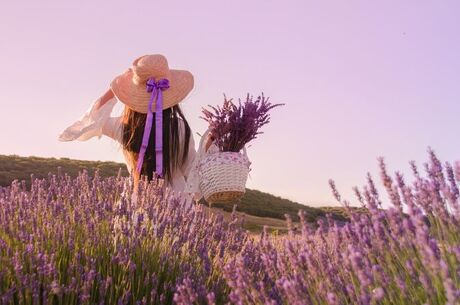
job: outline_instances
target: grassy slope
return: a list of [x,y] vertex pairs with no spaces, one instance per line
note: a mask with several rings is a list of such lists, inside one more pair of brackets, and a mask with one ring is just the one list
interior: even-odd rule
[[[117,175],[120,170],[122,175],[126,176],[128,173],[124,164],[113,162],[89,161],[76,160],[65,158],[55,159],[57,158],[22,157],[14,155],[6,156],[0,154],[0,186],[8,186],[14,179],[30,181],[30,175],[33,173],[36,178],[46,178],[48,174],[57,172],[57,168],[61,166],[61,171],[75,177],[79,171],[86,170],[91,173],[98,168],[102,177]],[[289,214],[294,221],[298,221],[298,212],[300,209],[304,210],[309,221],[315,221],[320,217],[324,217],[326,212],[332,214],[333,218],[340,220],[345,220],[345,215],[343,209],[339,208],[319,208],[307,206],[260,191],[248,189],[244,197],[237,207],[237,212],[248,214],[246,221],[246,228],[253,230],[260,230],[264,224],[274,228],[282,228],[284,223],[285,214]],[[212,208],[217,208],[227,212],[231,212],[233,206],[221,204],[214,204]]]
[[[295,221],[299,221],[298,211],[303,209],[306,213],[306,217],[308,221],[314,221],[319,217],[324,217],[326,212],[321,208],[311,207],[301,204],[289,200],[256,190],[247,189],[246,193],[237,207],[237,211],[248,213],[246,214],[262,217],[285,219],[285,215],[287,214]],[[232,211],[232,206],[225,204],[213,204],[213,207],[220,208],[228,212]],[[333,214],[333,217],[337,219],[344,220],[339,214]]]
[[79,171],[87,170],[91,173],[98,169],[102,177],[117,175],[119,170],[121,169],[121,174],[126,176],[128,173],[124,164],[113,162],[89,161],[76,160],[65,158],[58,159],[54,158],[28,157],[22,157],[14,155],[7,156],[3,155],[0,155],[0,186],[6,186],[16,179],[20,181],[23,180],[30,182],[30,175],[33,174],[37,178],[44,178],[48,176],[48,173],[56,173],[59,167],[61,167],[61,171],[68,174],[73,177],[77,176]]

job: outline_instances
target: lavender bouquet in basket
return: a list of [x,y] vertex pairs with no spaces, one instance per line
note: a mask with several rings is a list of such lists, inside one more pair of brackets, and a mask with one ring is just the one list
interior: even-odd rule
[[205,109],[201,110],[203,114],[202,118],[208,122],[210,132],[216,144],[221,152],[239,152],[246,144],[254,139],[261,133],[260,128],[270,122],[269,111],[274,108],[285,104],[270,104],[269,98],[265,98],[263,94],[255,99],[248,94],[243,104],[240,99],[237,105],[232,102],[232,99],[227,99],[224,95],[224,103],[222,107],[218,106],[216,107],[209,105],[210,110]]
[[195,161],[195,170],[191,179],[190,188],[198,197],[202,195],[208,203],[218,202],[223,203],[233,203],[241,199],[245,192],[245,187],[251,164],[246,154],[245,145],[261,134],[260,128],[270,121],[269,111],[283,104],[271,104],[263,94],[255,99],[249,94],[243,104],[240,99],[237,105],[225,97],[223,106],[209,106],[210,110],[204,109],[202,118],[209,123],[209,131],[219,151],[208,152],[204,151],[205,135],[201,139],[199,156]]

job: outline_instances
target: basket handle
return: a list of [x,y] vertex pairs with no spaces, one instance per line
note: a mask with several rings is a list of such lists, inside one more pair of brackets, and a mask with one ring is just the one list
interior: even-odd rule
[[[200,142],[198,152],[198,156],[202,157],[206,152],[205,145],[206,147],[206,141],[210,132],[210,128],[208,128],[202,136],[200,140]],[[243,154],[247,159],[248,157],[246,147],[247,146],[243,146],[242,152],[243,150]]]
[[200,140],[199,150],[198,151],[198,155],[201,156],[205,153],[205,149],[206,141],[210,132],[210,131],[209,127],[204,134],[202,136]]

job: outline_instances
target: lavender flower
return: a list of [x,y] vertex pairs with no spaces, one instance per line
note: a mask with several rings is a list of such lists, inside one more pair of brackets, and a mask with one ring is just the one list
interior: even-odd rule
[[350,221],[337,221],[328,216],[314,224],[308,223],[304,213],[299,213],[301,224],[295,223],[288,217],[289,234],[273,235],[266,230],[258,237],[248,235],[239,225],[236,213],[227,223],[222,216],[208,216],[200,204],[184,209],[183,198],[163,189],[160,183],[141,181],[137,203],[131,201],[132,179],[119,176],[103,179],[97,176],[91,178],[84,172],[74,179],[62,173],[40,180],[32,178],[31,188],[27,189],[23,182],[16,181],[7,187],[0,187],[0,303],[13,304],[271,304],[458,304],[460,296],[460,220],[458,212],[458,197],[460,164],[453,168],[448,162],[442,164],[431,150],[425,176],[412,164],[415,179],[412,183],[398,173],[391,177],[381,159],[380,164],[382,181],[390,195],[389,203],[381,201],[374,181],[368,175],[367,186],[354,190],[362,207],[358,210],[342,198],[333,181],[329,181],[335,198],[345,206]]
[[274,108],[285,104],[271,104],[263,94],[255,100],[248,94],[245,102],[243,104],[240,99],[238,105],[233,104],[232,99],[227,99],[224,95],[224,103],[222,107],[219,106],[215,107],[209,105],[210,110],[202,109],[203,116],[202,118],[208,122],[211,134],[220,150],[220,151],[239,152],[248,143],[254,139],[261,133],[260,128],[269,123],[270,119],[269,111]]

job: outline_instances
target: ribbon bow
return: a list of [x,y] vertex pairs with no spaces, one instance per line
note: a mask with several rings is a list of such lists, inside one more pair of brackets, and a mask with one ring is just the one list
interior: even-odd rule
[[148,109],[141,147],[138,158],[136,167],[137,171],[140,175],[146,150],[149,142],[149,139],[153,121],[153,115],[152,106],[154,101],[156,100],[155,107],[155,145],[156,167],[155,173],[162,178],[163,174],[163,102],[163,98],[162,91],[163,91],[169,88],[169,79],[160,79],[156,82],[154,78],[149,78],[146,85],[147,91],[152,93],[148,106]]

